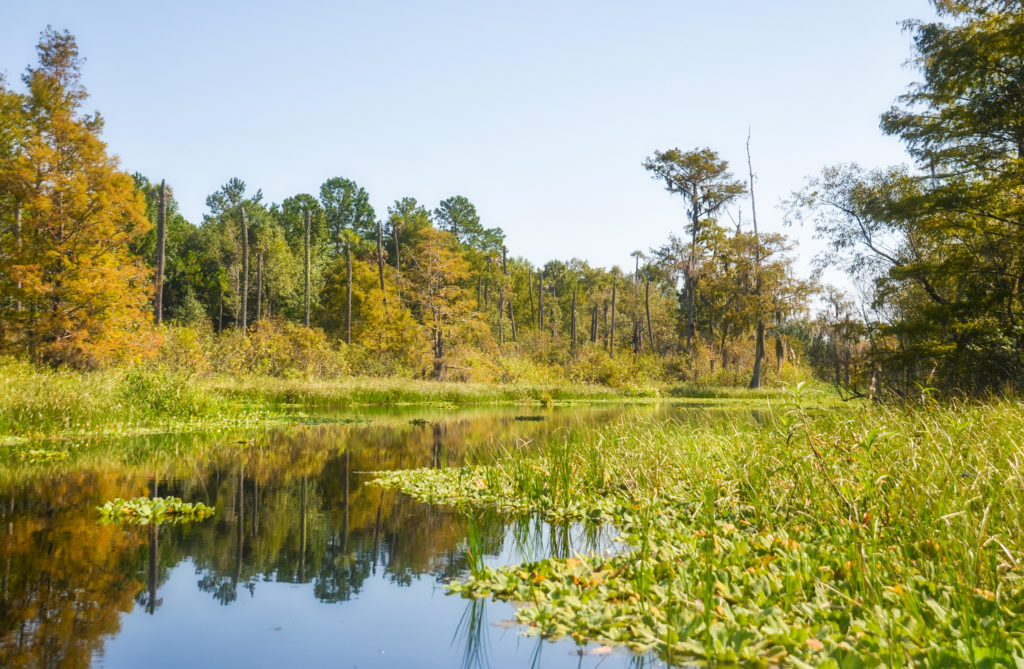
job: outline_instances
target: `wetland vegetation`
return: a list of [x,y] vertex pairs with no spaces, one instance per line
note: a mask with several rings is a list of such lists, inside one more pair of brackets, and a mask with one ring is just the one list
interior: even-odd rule
[[[711,148],[653,150],[641,168],[687,209],[682,233],[609,269],[574,258],[535,263],[509,250],[504,229],[487,226],[468,197],[453,194],[433,207],[400,197],[379,217],[364,187],[341,176],[273,203],[235,177],[210,194],[202,221],[185,220],[170,184],[123,171],[100,138],[102,118],[84,110],[83,60],[70,32],[46,28],[19,90],[0,77],[0,534],[0,666],[137,666],[163,652],[177,664],[337,662],[333,641],[343,635],[356,665],[523,666],[554,647],[560,666],[919,666],[1024,667],[1024,184],[1024,12],[1017,1],[933,0],[934,22],[907,22],[921,79],[882,118],[882,129],[905,142],[914,165],[868,171],[851,164],[826,168],[783,205],[789,222],[807,222],[826,245],[809,277],[795,269],[796,240],[759,228],[750,136],[743,179]],[[823,284],[824,269],[847,271],[856,291]]]

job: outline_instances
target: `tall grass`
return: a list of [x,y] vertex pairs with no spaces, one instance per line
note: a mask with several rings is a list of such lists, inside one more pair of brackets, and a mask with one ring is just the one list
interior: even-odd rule
[[217,415],[226,408],[226,401],[187,375],[156,368],[130,367],[93,372],[40,368],[21,361],[0,358],[0,437],[111,432],[145,426],[154,427],[185,424]]
[[861,404],[815,409],[796,396],[762,414],[668,422],[637,418],[610,426],[572,431],[560,442],[536,452],[511,453],[483,468],[393,473],[383,481],[434,501],[539,512],[551,518],[589,518],[616,524],[636,550],[609,561],[551,560],[478,574],[454,589],[531,602],[517,614],[531,632],[624,644],[675,658],[851,666],[916,663],[928,665],[1021,666],[1024,651],[1024,406],[1013,400],[884,406]]

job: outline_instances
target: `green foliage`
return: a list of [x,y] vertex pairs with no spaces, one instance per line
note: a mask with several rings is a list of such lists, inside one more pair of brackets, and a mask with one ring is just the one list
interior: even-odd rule
[[850,375],[859,392],[873,392],[875,384],[907,396],[917,383],[975,393],[1024,386],[1024,333],[1018,325],[1024,312],[1024,286],[1020,281],[1024,242],[1024,209],[1021,184],[1024,131],[1020,110],[1024,101],[1024,84],[1019,74],[1024,66],[1024,16],[1018,4],[977,0],[934,1],[940,20],[934,22],[908,21],[906,27],[914,33],[917,66],[923,76],[882,118],[882,129],[902,139],[917,163],[915,171],[904,167],[867,171],[851,165],[828,168],[798,195],[794,203],[813,216],[818,231],[832,246],[821,262],[841,265],[860,279],[866,294],[862,332],[837,344],[838,330],[822,334],[822,350],[865,347],[864,363]]
[[139,497],[128,500],[117,498],[107,502],[99,508],[101,522],[115,522],[140,525],[159,524],[174,524],[201,521],[213,515],[214,509],[200,502],[187,503],[176,497]]
[[1024,547],[1024,530],[1019,522],[1024,496],[1012,482],[1020,476],[1018,443],[1024,439],[1024,413],[1017,402],[940,406],[930,401],[917,405],[814,408],[802,384],[782,403],[745,421],[734,414],[723,420],[703,411],[678,422],[635,419],[596,429],[578,429],[538,451],[509,451],[489,465],[382,472],[375,483],[402,490],[422,500],[470,510],[488,506],[512,514],[534,513],[547,519],[614,524],[627,548],[616,555],[581,555],[476,571],[450,588],[469,597],[489,596],[521,602],[515,617],[526,633],[627,646],[638,651],[653,651],[670,664],[703,661],[805,666],[968,665],[985,657],[991,666],[1014,666],[1024,655],[1024,583],[1019,566]]

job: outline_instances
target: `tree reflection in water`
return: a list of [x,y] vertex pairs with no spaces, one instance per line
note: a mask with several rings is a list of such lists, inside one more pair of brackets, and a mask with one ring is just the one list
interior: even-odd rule
[[[570,423],[611,420],[626,408],[554,412],[550,422],[518,422],[513,409],[429,415],[429,428],[409,424],[409,413],[378,416],[371,423],[302,425],[273,431],[210,435],[154,435],[107,443],[88,455],[49,465],[13,465],[0,471],[2,581],[0,585],[0,667],[29,665],[87,667],[102,649],[104,640],[118,633],[122,615],[135,607],[159,619],[159,590],[174,569],[187,560],[195,566],[199,588],[225,606],[236,602],[243,588],[253,599],[264,582],[306,584],[318,602],[344,602],[359,596],[374,576],[403,587],[422,577],[442,581],[467,573],[467,517],[451,509],[420,504],[396,492],[363,485],[373,471],[414,467],[440,467],[487,460],[506,449],[523,449],[562,432]],[[492,558],[504,549],[507,534],[521,560],[604,547],[601,531],[550,527],[527,519],[509,521],[493,514],[478,514],[473,523],[484,553]],[[178,495],[216,507],[215,516],[201,523],[157,526],[101,525],[94,509],[110,498]],[[465,666],[486,666],[486,643],[481,635],[487,626],[483,601],[470,601],[457,633],[465,644]]]

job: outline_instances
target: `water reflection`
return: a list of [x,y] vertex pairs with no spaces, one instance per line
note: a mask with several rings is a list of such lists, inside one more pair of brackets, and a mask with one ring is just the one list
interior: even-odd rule
[[[539,650],[515,631],[493,626],[487,614],[499,609],[499,619],[511,617],[511,607],[442,596],[442,582],[468,572],[467,537],[471,536],[489,565],[614,549],[608,528],[554,527],[527,519],[508,519],[485,513],[469,517],[446,508],[421,504],[395,492],[364,485],[371,471],[425,466],[438,467],[488,459],[510,448],[522,449],[559,435],[572,423],[613,420],[625,412],[666,413],[653,407],[553,411],[548,422],[514,421],[514,409],[419,415],[428,425],[411,425],[409,413],[385,413],[369,423],[303,425],[261,433],[144,437],[110,445],[106,457],[17,472],[0,489],[2,580],[0,584],[0,666],[134,666],[146,655],[148,666],[179,665],[208,637],[223,636],[244,642],[253,663],[272,667],[279,629],[303,637],[301,656],[311,661],[335,658],[336,645],[344,639],[347,659],[359,666],[395,666],[397,648],[414,641],[423,647],[411,656],[417,666],[526,666]],[[174,495],[216,507],[213,518],[195,525],[123,526],[98,524],[95,508],[110,498]],[[241,658],[211,642],[201,664],[236,664]],[[554,666],[575,666],[584,660],[565,651],[553,658]],[[287,609],[288,623],[251,627],[252,618],[274,620]],[[388,628],[406,617],[411,621],[398,633]],[[349,607],[361,613],[358,622],[348,615]],[[178,638],[191,628],[189,644]],[[373,628],[363,620],[382,620]],[[502,652],[487,651],[496,642]]]

